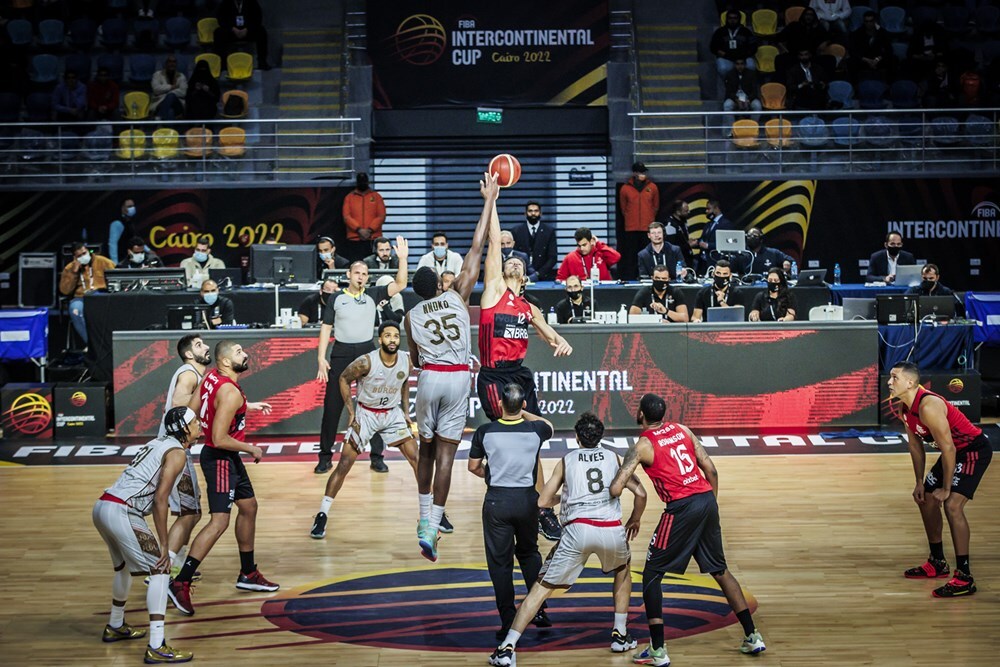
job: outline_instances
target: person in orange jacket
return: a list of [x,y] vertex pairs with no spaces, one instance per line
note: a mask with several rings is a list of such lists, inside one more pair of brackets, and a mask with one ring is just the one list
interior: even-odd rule
[[621,255],[618,251],[595,238],[588,227],[581,227],[573,234],[578,248],[567,254],[558,270],[556,280],[563,283],[569,275],[575,275],[586,281],[590,276],[591,268],[596,265],[600,276],[600,280],[604,281],[613,279],[609,268],[619,262]]
[[372,252],[371,241],[382,236],[382,230],[386,215],[385,205],[382,196],[370,187],[368,173],[357,173],[356,188],[345,196],[343,207],[343,217],[346,229],[346,244],[345,253],[351,261],[361,260]]
[[638,277],[636,258],[638,253],[646,243],[646,236],[650,223],[656,220],[660,204],[658,187],[647,175],[647,170],[643,162],[637,162],[632,165],[633,175],[621,187],[619,193],[619,206],[624,220],[623,229],[624,233],[619,238],[619,248],[627,260],[619,269],[621,277],[629,279]]

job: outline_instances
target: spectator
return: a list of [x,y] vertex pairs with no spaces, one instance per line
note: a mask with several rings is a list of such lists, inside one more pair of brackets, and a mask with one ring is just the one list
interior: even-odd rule
[[147,248],[143,239],[137,235],[128,240],[127,255],[115,268],[124,269],[133,269],[160,268],[164,266],[163,262],[157,255]]
[[820,110],[826,108],[828,97],[828,76],[821,66],[812,62],[812,53],[808,50],[802,49],[797,53],[798,63],[789,69],[786,76],[787,100],[789,108],[800,110]]
[[718,28],[714,31],[710,43],[710,50],[716,57],[716,66],[719,77],[724,78],[733,69],[735,60],[739,58],[744,59],[747,67],[752,70],[756,70],[756,64],[753,57],[757,48],[757,39],[751,31],[740,23],[740,12],[735,10],[729,10],[726,14],[725,25]]
[[432,238],[432,250],[421,257],[418,263],[418,268],[426,266],[434,269],[439,277],[446,270],[456,274],[461,271],[463,260],[461,255],[449,249],[447,235],[442,232],[436,232]]
[[890,232],[886,237],[884,248],[872,254],[869,260],[866,278],[866,282],[883,282],[890,284],[894,282],[898,265],[915,265],[916,261],[912,254],[903,250],[903,237],[897,232]]
[[[729,112],[737,111],[745,113],[749,111],[760,112],[762,108],[759,92],[759,85],[756,72],[746,68],[746,60],[738,57],[734,62],[735,67],[726,74],[724,82],[725,90],[725,96],[723,110]],[[756,115],[751,116],[756,119]]]
[[698,243],[690,238],[687,222],[690,215],[690,208],[687,202],[680,200],[675,200],[671,205],[671,212],[664,227],[665,238],[680,249],[684,259],[684,266],[695,267],[692,249]]
[[527,201],[525,209],[525,222],[511,229],[514,240],[514,248],[528,256],[530,261],[530,269],[537,275],[538,279],[544,281],[553,280],[558,259],[556,232],[555,227],[542,221],[542,210],[539,203],[535,201]]
[[110,76],[110,70],[106,67],[99,67],[97,73],[96,78],[87,85],[87,100],[88,114],[91,120],[98,120],[113,121],[119,117],[120,89],[118,85]]
[[558,270],[556,280],[563,283],[571,275],[576,275],[582,279],[589,279],[592,268],[596,266],[601,280],[612,280],[611,267],[618,263],[621,256],[615,249],[596,239],[588,227],[579,227],[574,234],[577,248],[567,254]]
[[732,259],[730,268],[739,276],[750,274],[762,275],[766,273],[773,267],[782,267],[784,262],[792,262],[794,258],[779,250],[765,246],[763,232],[758,228],[752,228],[746,232],[746,242],[747,252],[736,256]]
[[659,265],[653,268],[653,281],[651,286],[643,286],[637,291],[629,309],[629,315],[644,314],[652,314],[659,315],[664,323],[677,322],[687,322],[689,318],[688,310],[678,292],[670,284],[671,275],[666,265]]
[[200,289],[202,283],[210,278],[210,269],[225,269],[224,261],[213,256],[210,248],[211,237],[204,235],[197,239],[196,246],[192,256],[181,261],[180,268],[185,269],[185,277],[189,288]]
[[782,269],[778,267],[773,267],[768,270],[767,277],[767,290],[755,295],[749,315],[749,321],[755,322],[762,321],[794,321],[796,314],[794,298],[789,289],[785,275]]
[[334,277],[328,277],[322,281],[319,291],[310,295],[303,300],[298,309],[298,315],[302,325],[320,323],[329,297],[339,291],[338,280]]
[[221,0],[216,15],[219,25],[214,34],[214,44],[217,52],[224,61],[232,44],[239,42],[254,42],[256,47],[258,66],[260,70],[270,70],[268,56],[268,35],[263,22],[263,13],[257,0]]
[[530,282],[537,282],[538,276],[531,265],[527,254],[515,249],[513,234],[510,230],[503,230],[500,237],[501,247],[502,262],[505,262],[512,257],[519,259],[524,264],[526,276]]
[[333,239],[327,236],[320,236],[316,244],[318,265],[317,266],[317,277],[321,278],[324,271],[328,270],[343,269],[349,268],[351,262],[346,258],[336,253],[336,245]]
[[375,239],[373,245],[375,249],[374,253],[368,256],[363,261],[370,269],[391,270],[398,269],[398,257],[396,257],[392,249],[391,243],[389,238],[382,236]]
[[66,71],[63,77],[63,81],[56,86],[52,93],[53,120],[57,122],[77,122],[85,119],[87,108],[87,92],[85,86],[79,83],[76,72]]
[[592,306],[589,296],[584,294],[582,283],[579,277],[575,275],[569,275],[565,282],[566,297],[558,302],[555,307],[558,324],[584,323],[592,318]]
[[940,283],[940,274],[938,266],[932,263],[926,263],[921,270],[921,284],[910,287],[906,293],[911,295],[926,296],[950,296],[954,295],[953,290]]
[[927,22],[915,26],[907,49],[908,67],[907,76],[913,80],[920,81],[930,76],[933,72],[935,65],[938,61],[944,62],[949,53],[948,39],[942,27],[934,22]]
[[625,260],[620,268],[622,276],[630,279],[642,274],[631,266],[631,258],[636,256],[644,240],[643,235],[648,235],[649,226],[656,218],[660,205],[658,186],[648,178],[645,165],[641,162],[635,162],[632,166],[632,177],[622,185],[619,194],[619,205],[624,221],[623,233],[620,239],[620,250]]
[[109,259],[90,251],[83,242],[75,242],[72,246],[73,260],[66,265],[61,274],[59,288],[61,294],[74,297],[69,302],[70,319],[72,326],[86,346],[89,341],[85,321],[83,296],[92,292],[105,290],[107,286],[105,275],[106,271],[115,268],[114,263]]
[[368,173],[357,173],[355,189],[345,196],[342,210],[346,233],[346,255],[352,262],[361,259],[370,252],[372,239],[382,236],[383,225],[386,217],[386,210],[383,198],[379,193],[371,188]]
[[807,7],[802,13],[799,20],[786,25],[778,35],[779,47],[786,53],[795,55],[804,50],[816,55],[827,47],[829,40],[829,33],[820,22],[814,9]]
[[451,288],[455,280],[456,276],[455,272],[449,270],[445,270],[440,274],[441,292],[446,291]]
[[150,113],[165,121],[172,121],[184,114],[184,104],[188,87],[187,77],[177,70],[177,58],[173,55],[167,55],[163,69],[157,71],[153,74],[151,82],[152,96],[150,102]]
[[196,303],[209,306],[206,316],[208,328],[214,329],[222,325],[230,325],[235,324],[235,311],[233,302],[229,298],[220,295],[217,283],[210,279],[203,282],[200,289],[199,297]]
[[816,12],[817,17],[823,28],[829,32],[834,32],[846,36],[849,31],[847,22],[853,13],[849,0],[810,0],[809,7]]
[[659,222],[651,222],[648,226],[647,237],[649,241],[648,245],[638,253],[637,259],[638,267],[638,274],[641,279],[647,279],[651,277],[655,267],[661,265],[671,267],[675,270],[678,263],[682,265],[682,275],[677,278],[683,278],[687,269],[683,268],[684,257],[679,247],[665,241],[664,225]]
[[119,217],[110,223],[108,246],[110,260],[117,266],[120,258],[125,258],[125,241],[135,236],[134,221],[137,211],[135,201],[131,198],[127,198],[121,201],[120,213]]
[[874,78],[887,82],[893,57],[891,41],[887,32],[877,24],[877,15],[873,10],[864,14],[862,26],[851,34],[850,45],[850,62],[853,68],[855,81]]
[[701,289],[696,297],[691,322],[702,322],[707,312],[709,307],[735,307],[743,305],[743,296],[741,290],[733,284],[731,267],[727,260],[722,259],[717,261],[714,268],[713,283]]
[[920,83],[919,92],[924,108],[950,108],[956,106],[958,99],[958,86],[956,81],[951,75],[945,61],[939,60],[935,62],[933,72]]
[[189,120],[212,120],[217,117],[220,98],[220,87],[218,82],[212,74],[209,65],[206,61],[200,61],[195,64],[194,70],[188,84],[186,100],[185,118]]
[[707,261],[712,259],[711,255],[715,253],[717,245],[716,236],[718,231],[732,230],[736,228],[730,220],[722,213],[720,205],[717,199],[711,199],[706,203],[705,212],[709,222],[703,229],[697,245],[702,251],[702,257]]

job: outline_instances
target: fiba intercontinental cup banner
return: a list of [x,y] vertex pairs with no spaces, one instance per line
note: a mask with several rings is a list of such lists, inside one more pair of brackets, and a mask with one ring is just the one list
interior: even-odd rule
[[570,0],[563,2],[510,3],[461,0],[421,0],[395,3],[369,3],[368,26],[368,52],[373,64],[375,104],[382,108],[495,105],[510,106],[602,106],[606,104],[606,66],[609,55],[609,17],[607,0]]

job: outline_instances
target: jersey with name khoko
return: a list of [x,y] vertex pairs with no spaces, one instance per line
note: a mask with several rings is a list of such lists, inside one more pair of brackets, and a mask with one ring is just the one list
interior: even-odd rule
[[390,409],[400,405],[401,399],[401,389],[408,380],[409,372],[409,354],[401,351],[397,353],[396,363],[389,368],[382,362],[379,349],[366,354],[369,360],[370,370],[358,383],[357,399],[359,404],[376,409]]
[[345,289],[328,299],[322,320],[323,324],[333,326],[333,337],[335,342],[352,344],[372,342],[378,304],[389,299],[387,286],[374,286],[363,290],[360,294],[353,294]]
[[189,363],[185,363],[176,370],[172,377],[167,391],[165,404],[164,413],[161,417],[158,434],[161,438],[166,436],[165,423],[165,418],[166,412],[173,408],[172,401],[178,378],[185,372],[189,371],[194,372],[200,382],[202,378],[195,367]]
[[528,325],[532,317],[531,304],[522,296],[516,295],[508,288],[497,304],[490,308],[482,308],[480,313],[479,342],[480,360],[483,366],[493,368],[499,362],[521,362],[526,355],[528,342]]
[[657,428],[644,431],[640,436],[646,438],[652,443],[654,459],[652,464],[643,466],[661,500],[667,503],[700,493],[712,491],[712,487],[698,467],[694,443],[685,431],[677,424],[668,422]]
[[590,519],[598,521],[611,521],[620,520],[622,515],[619,498],[610,496],[609,487],[619,470],[620,465],[616,454],[599,445],[593,448],[583,448],[570,452],[563,457],[564,473],[564,488],[561,500],[561,522],[565,524],[577,519]]
[[471,350],[470,333],[470,319],[467,307],[459,294],[451,290],[447,290],[437,297],[420,302],[408,314],[410,321],[410,332],[419,350],[421,365],[433,364],[438,365],[468,365]]
[[201,385],[200,392],[201,396],[200,423],[204,433],[206,446],[215,447],[212,435],[212,424],[214,423],[216,410],[215,403],[216,394],[223,385],[228,384],[234,385],[241,395],[242,403],[235,413],[228,429],[228,435],[241,442],[245,442],[245,429],[247,405],[246,397],[239,385],[234,381],[226,376],[219,373],[217,369],[212,369],[206,375]]
[[159,483],[165,454],[174,449],[183,449],[181,443],[173,437],[168,436],[149,441],[137,454],[115,483],[105,492],[122,500],[133,510],[145,516],[151,513],[155,492]]

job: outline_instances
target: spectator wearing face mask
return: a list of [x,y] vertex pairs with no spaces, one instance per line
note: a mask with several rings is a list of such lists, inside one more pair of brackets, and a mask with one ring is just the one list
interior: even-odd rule
[[520,259],[526,268],[527,276],[530,282],[538,282],[538,274],[531,265],[527,254],[515,249],[515,243],[513,233],[509,230],[503,230],[501,233],[501,248],[502,262],[505,262],[512,257]]
[[463,260],[462,256],[449,249],[447,235],[441,231],[432,235],[432,250],[421,257],[418,263],[418,268],[427,266],[434,269],[439,277],[446,270],[457,274],[461,271]]
[[321,278],[325,270],[346,269],[350,266],[350,260],[336,253],[336,245],[333,239],[326,236],[321,236],[317,241],[316,246],[318,257],[317,277]]
[[202,283],[197,304],[210,306],[206,316],[209,328],[214,329],[221,325],[230,325],[235,324],[235,309],[232,300],[224,296],[220,295],[217,283],[213,280],[207,280]]
[[753,228],[746,232],[746,240],[747,252],[735,256],[732,260],[731,268],[736,275],[743,276],[750,274],[764,275],[773,267],[782,267],[784,262],[792,262],[794,258],[779,250],[765,246],[763,232],[757,228]]
[[923,296],[951,296],[955,298],[956,304],[956,315],[963,318],[965,314],[964,302],[955,295],[954,291],[940,282],[940,271],[937,265],[930,263],[926,263],[921,270],[921,281],[920,285],[913,286],[908,289],[906,293],[910,295]]
[[320,322],[329,297],[339,291],[339,287],[336,278],[331,277],[323,281],[319,291],[308,296],[300,305],[298,309],[298,315],[302,324],[317,324]]
[[120,213],[119,217],[111,222],[109,228],[108,246],[109,258],[116,265],[126,256],[125,242],[135,236],[134,223],[137,212],[135,201],[131,198],[127,198],[121,201]]
[[206,235],[198,238],[195,249],[192,256],[181,261],[180,268],[184,269],[187,283],[190,288],[199,289],[204,281],[209,279],[211,269],[226,269],[224,262],[212,255],[210,246],[211,238]]
[[128,242],[126,257],[118,264],[116,268],[121,269],[131,269],[160,268],[164,266],[162,260],[154,253],[146,248],[145,243],[142,238],[138,236],[134,236]]
[[789,290],[784,271],[778,267],[772,267],[767,273],[767,290],[757,294],[754,298],[748,320],[754,322],[762,321],[770,322],[795,320],[796,312],[794,298]]
[[653,314],[660,315],[664,323],[690,321],[687,307],[676,290],[670,284],[671,277],[668,267],[664,265],[655,266],[652,273],[652,286],[642,286],[637,292],[629,309],[629,314],[633,315],[642,314]]
[[70,323],[86,346],[88,338],[84,316],[83,296],[88,293],[107,289],[105,271],[116,268],[114,263],[107,258],[91,252],[83,242],[75,242],[72,246],[73,260],[66,265],[61,274],[59,288],[61,294],[74,297],[69,302]]
[[569,275],[566,280],[565,285],[566,298],[557,303],[556,307],[557,322],[561,324],[574,323],[583,323],[592,318],[592,306],[589,296],[585,294],[580,278],[574,275]]
[[743,293],[732,281],[733,273],[730,264],[727,260],[718,260],[715,265],[712,284],[701,289],[696,298],[691,320],[693,322],[702,322],[709,307],[735,307],[744,305]]
[[868,269],[866,277],[866,282],[877,282],[881,281],[890,284],[894,282],[898,265],[915,265],[916,261],[913,255],[903,249],[903,237],[897,232],[890,232],[886,237],[883,249],[873,253],[869,260]]

